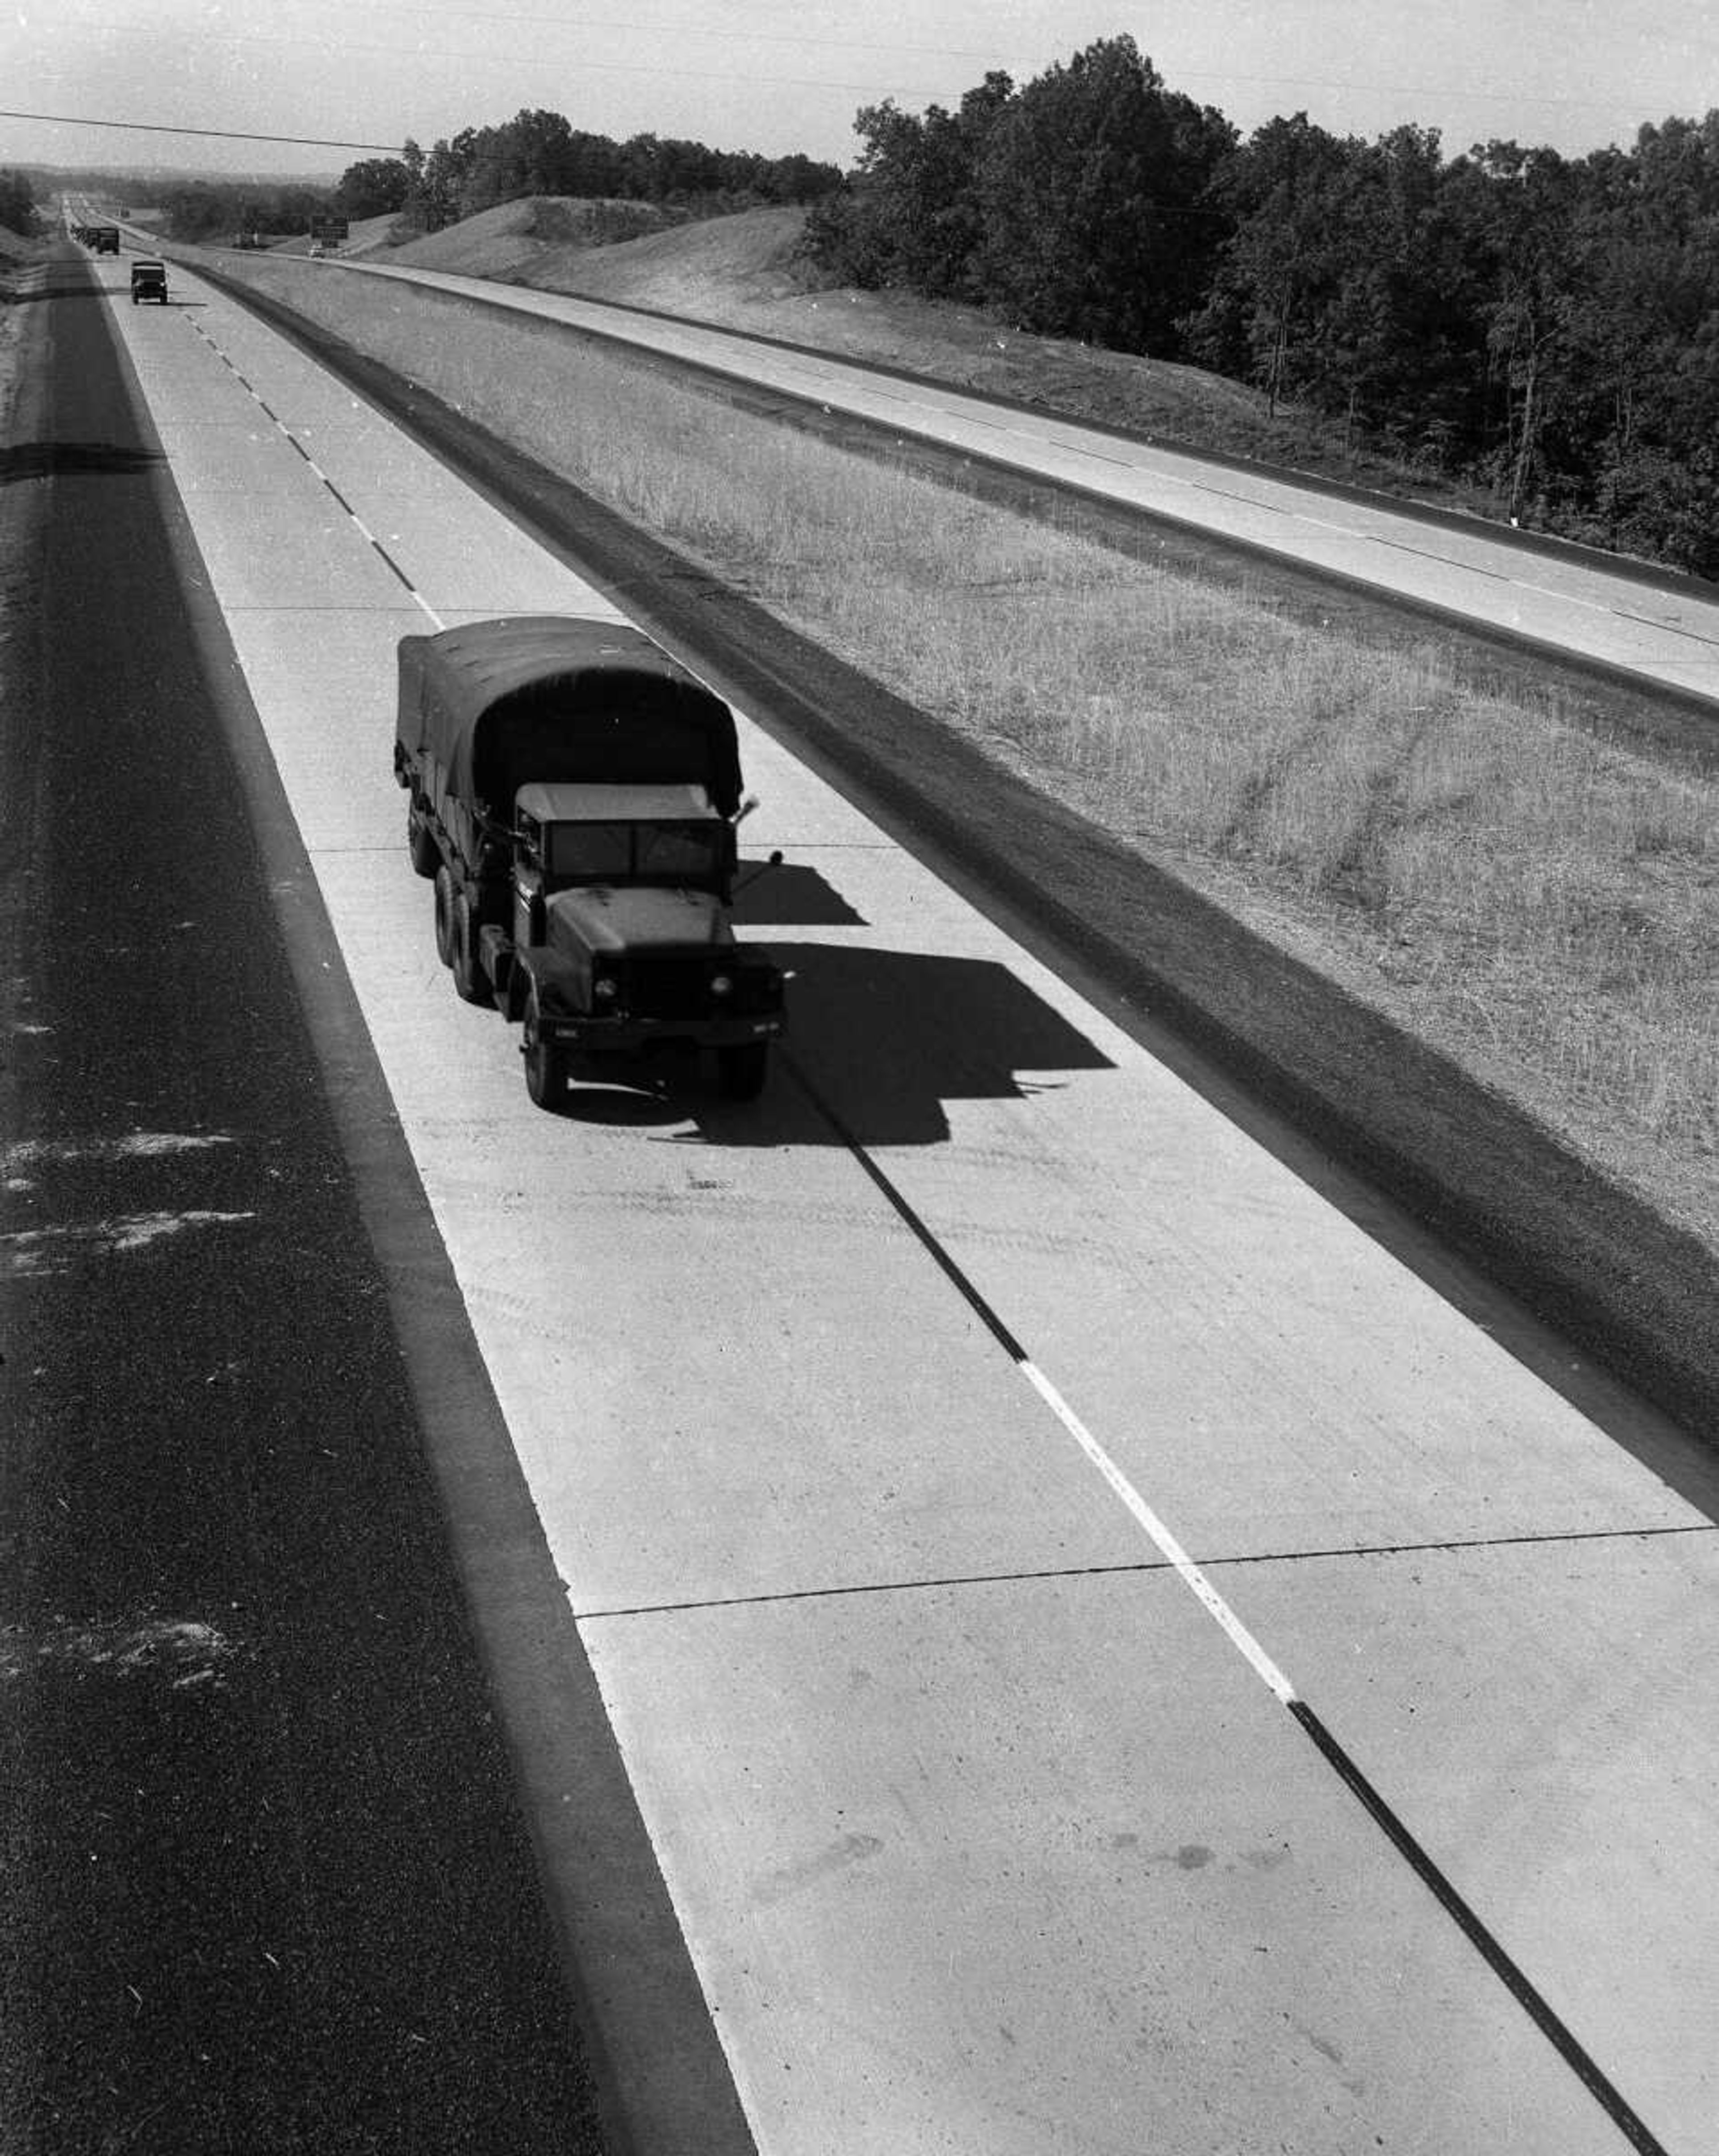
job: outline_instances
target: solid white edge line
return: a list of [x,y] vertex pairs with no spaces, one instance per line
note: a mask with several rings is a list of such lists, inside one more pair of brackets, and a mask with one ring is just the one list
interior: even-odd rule
[[1044,1373],[1029,1359],[1022,1359],[1019,1367],[1135,1519],[1268,1688],[1287,1707],[1298,1698],[1295,1686],[1273,1661]]

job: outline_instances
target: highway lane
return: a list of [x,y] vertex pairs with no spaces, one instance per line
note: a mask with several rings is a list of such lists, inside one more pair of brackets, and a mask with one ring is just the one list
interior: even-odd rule
[[772,2151],[1134,2148],[1614,2148],[1624,2133],[1285,1709],[1285,1691],[1311,1703],[1572,2035],[1667,2148],[1711,2142],[1712,1730],[1701,1672],[1714,1645],[1711,1526],[751,726],[747,765],[766,803],[748,841],[786,847],[797,871],[761,924],[797,967],[793,1059],[757,1110],[690,1093],[591,1089],[562,1122],[531,1111],[500,1021],[457,1004],[429,948],[426,890],[407,873],[388,762],[394,639],[427,621],[590,603],[581,584],[241,311],[213,297],[193,311],[115,311],[188,511],[626,1760],[759,2148]]
[[1261,552],[1328,572],[1560,654],[1574,654],[1663,686],[1719,703],[1719,597],[1699,583],[1667,589],[1609,572],[1602,557],[1529,552],[1477,523],[1471,531],[1398,514],[1384,501],[1347,501],[1261,470],[1218,467],[1188,453],[869,368],[839,357],[787,349],[722,330],[467,277],[383,264],[330,259],[326,273],[397,279],[567,325],[864,418],[904,435],[916,436],[1183,522]]

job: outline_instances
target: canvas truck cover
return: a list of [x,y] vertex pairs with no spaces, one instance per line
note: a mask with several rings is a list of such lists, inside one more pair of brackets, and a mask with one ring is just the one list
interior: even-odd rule
[[554,616],[504,618],[401,639],[398,647],[398,742],[401,754],[416,768],[434,765],[440,789],[465,803],[484,803],[491,816],[510,820],[517,789],[531,782],[703,785],[719,814],[731,817],[741,804],[741,782],[734,721],[727,705],[638,630],[624,624]]

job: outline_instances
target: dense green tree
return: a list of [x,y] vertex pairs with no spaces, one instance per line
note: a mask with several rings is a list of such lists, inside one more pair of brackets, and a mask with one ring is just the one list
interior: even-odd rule
[[808,200],[839,186],[839,172],[799,155],[773,160],[752,153],[719,151],[700,142],[642,133],[623,143],[572,128],[562,114],[523,110],[510,121],[480,129],[467,129],[408,160],[405,214],[428,230],[506,202],[538,195],[631,198],[674,204],[696,211],[743,207],[759,202]]
[[1274,414],[1282,396],[1306,394],[1317,373],[1316,357],[1342,257],[1338,234],[1362,148],[1357,141],[1335,137],[1301,113],[1271,121],[1225,157],[1213,176],[1208,200],[1224,212],[1231,228],[1221,248],[1202,306],[1186,319],[1186,333],[1192,354],[1224,372],[1255,380],[1267,390]]
[[1503,435],[1488,460],[1506,512],[1514,521],[1549,482],[1557,458],[1547,459],[1563,420],[1574,329],[1582,307],[1575,212],[1583,176],[1554,151],[1496,141],[1476,149],[1452,181],[1453,192],[1466,186],[1472,204],[1464,222],[1487,264],[1486,285],[1476,309],[1495,377],[1504,394]]
[[180,240],[225,244],[241,233],[305,234],[314,216],[327,213],[335,205],[326,188],[302,186],[274,187],[242,182],[189,182],[162,193],[160,203],[167,235]]
[[978,257],[984,231],[976,175],[993,127],[1016,94],[1008,74],[993,71],[965,95],[955,113],[933,104],[921,117],[905,113],[891,100],[860,110],[854,126],[865,146],[854,178],[824,200],[808,223],[808,247],[834,275],[867,289],[898,285],[936,297],[988,298]]
[[38,228],[35,202],[30,182],[25,176],[12,169],[0,169],[0,225],[23,237],[34,236]]
[[403,208],[414,182],[413,169],[401,158],[372,158],[353,164],[345,171],[336,185],[334,199],[341,213],[352,219],[367,218],[397,212]]
[[1478,421],[1484,338],[1475,320],[1476,288],[1467,234],[1444,202],[1444,169],[1436,134],[1403,126],[1372,143],[1333,136],[1300,115],[1270,122],[1226,160],[1214,183],[1214,196],[1229,210],[1234,225],[1204,305],[1186,322],[1191,354],[1261,384],[1275,412],[1280,398],[1295,398],[1342,417],[1352,431],[1381,434],[1414,456],[1447,456]]
[[1168,90],[1129,36],[1098,42],[1029,83],[998,111],[986,136],[975,182],[982,227],[980,281],[987,295],[1027,327],[1142,352],[1170,353],[1179,348],[1178,321],[1198,304],[1208,286],[1224,227],[1209,193],[1214,174],[1237,138],[1223,116]]

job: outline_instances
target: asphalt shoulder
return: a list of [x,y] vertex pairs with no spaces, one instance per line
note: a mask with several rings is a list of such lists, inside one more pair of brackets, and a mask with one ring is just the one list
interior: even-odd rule
[[56,299],[33,325],[0,521],[6,629],[0,644],[0,963],[6,1147],[0,1251],[0,1515],[3,1515],[4,1845],[11,1886],[0,1919],[0,2112],[18,2148],[599,2151],[594,2089],[506,1753],[463,1601],[387,1293],[295,984],[206,657],[187,613],[162,524],[160,452],[131,410],[100,307],[78,303],[79,273],[56,266]]

